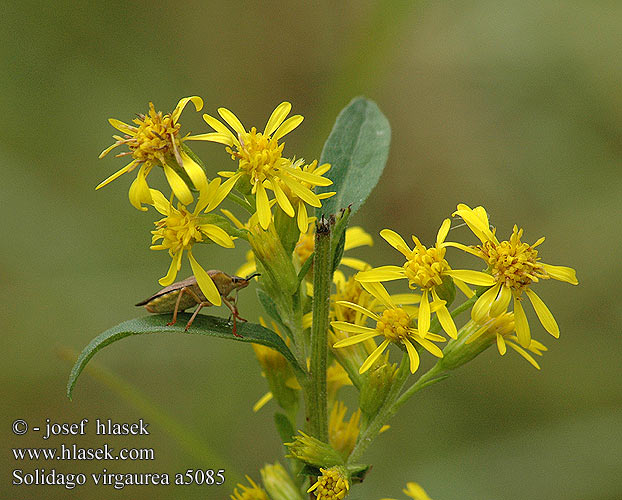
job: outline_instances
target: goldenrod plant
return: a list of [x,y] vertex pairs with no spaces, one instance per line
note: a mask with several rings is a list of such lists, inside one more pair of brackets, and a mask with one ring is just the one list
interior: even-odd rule
[[[340,113],[319,158],[306,162],[285,150],[284,137],[299,129],[304,117],[290,114],[292,105],[285,101],[275,108],[262,131],[245,127],[232,111],[218,107],[219,118],[203,114],[208,130],[196,135],[183,135],[180,116],[188,102],[199,112],[204,105],[201,97],[183,97],[171,113],[157,112],[153,104],[130,125],[112,118],[109,123],[121,133],[101,157],[117,147],[132,160],[101,183],[97,190],[138,167],[138,173],[128,191],[132,206],[156,217],[151,249],[167,251],[172,260],[168,271],[158,282],[165,288],[144,303],[150,312],[167,312],[125,321],[98,336],[82,351],[69,377],[68,397],[87,363],[97,351],[127,336],[163,332],[187,333],[251,343],[270,392],[258,388],[255,411],[271,411],[286,453],[233,489],[232,500],[339,500],[355,493],[364,498],[362,482],[374,480],[365,452],[380,433],[386,431],[391,418],[417,392],[449,377],[452,371],[470,361],[494,344],[502,356],[509,346],[536,368],[546,347],[534,338],[540,328],[528,324],[524,304],[526,296],[545,331],[557,339],[561,333],[553,315],[534,289],[549,278],[578,285],[574,269],[540,262],[541,238],[531,244],[523,241],[523,230],[515,226],[508,240],[499,237],[484,206],[470,207],[462,203],[441,222],[435,241],[427,245],[413,234],[412,245],[392,229],[383,229],[379,236],[398,252],[392,262],[365,263],[350,250],[374,243],[371,235],[359,226],[349,227],[350,218],[362,205],[378,181],[387,160],[391,133],[388,121],[373,101],[357,97]],[[204,268],[192,251],[199,244],[246,248],[247,257],[235,276]],[[241,318],[232,294],[248,285],[251,277],[266,318]],[[207,167],[188,145],[188,141],[204,141],[225,145],[221,165]],[[189,317],[185,309],[223,304],[230,307],[233,321],[205,314]],[[147,186],[147,175],[160,168],[170,188],[164,193]],[[462,251],[474,257],[472,269],[455,269],[450,259]],[[420,485],[409,481],[402,493],[416,500],[431,499]],[[174,283],[183,266],[185,254],[195,279]],[[358,408],[348,408],[342,398],[345,390],[358,393]],[[420,373],[422,357],[434,362],[429,370]],[[172,325],[170,312],[182,319]]]

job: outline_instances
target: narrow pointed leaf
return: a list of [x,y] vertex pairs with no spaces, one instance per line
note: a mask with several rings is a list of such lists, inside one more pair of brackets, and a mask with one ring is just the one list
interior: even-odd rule
[[232,323],[222,318],[212,316],[198,315],[186,333],[185,329],[187,322],[190,318],[189,314],[183,313],[178,315],[177,323],[173,326],[165,326],[171,318],[170,314],[149,316],[129,320],[107,330],[92,340],[81,352],[71,372],[67,386],[67,396],[71,399],[73,389],[79,376],[91,358],[99,351],[105,347],[124,338],[135,335],[163,333],[195,334],[244,342],[261,344],[272,348],[278,351],[291,363],[295,370],[301,371],[293,355],[282,339],[274,332],[258,324],[237,322],[237,333],[242,337],[235,337],[232,333]]

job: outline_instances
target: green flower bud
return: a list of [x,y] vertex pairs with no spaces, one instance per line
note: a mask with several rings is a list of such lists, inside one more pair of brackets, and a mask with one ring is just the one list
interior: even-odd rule
[[261,471],[262,480],[265,488],[269,494],[272,500],[304,500],[294,482],[285,469],[277,462],[273,465],[267,464]]
[[453,370],[470,361],[493,344],[495,340],[495,335],[480,335],[473,342],[468,342],[469,338],[482,327],[471,319],[458,333],[458,338],[454,340],[450,340],[443,350],[443,357],[437,362],[437,366],[443,370]]
[[296,436],[292,443],[285,443],[289,450],[290,456],[310,465],[317,467],[330,467],[336,465],[343,465],[343,459],[339,453],[330,445],[304,433],[299,431],[300,435]]
[[383,364],[374,366],[370,369],[361,389],[359,400],[359,405],[364,415],[369,418],[374,416],[385,400],[387,395],[392,387],[397,369],[397,365],[392,363],[385,363]]

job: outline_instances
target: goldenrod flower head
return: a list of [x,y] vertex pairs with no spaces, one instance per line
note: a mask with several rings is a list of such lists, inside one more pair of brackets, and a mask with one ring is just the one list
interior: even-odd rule
[[[383,336],[384,340],[369,356],[359,369],[359,373],[363,373],[369,369],[391,342],[402,345],[408,353],[410,361],[410,369],[413,374],[419,366],[419,356],[414,346],[414,341],[432,354],[440,358],[443,357],[443,353],[432,341],[441,342],[445,340],[442,336],[428,332],[423,333],[419,330],[410,326],[413,318],[401,307],[396,305],[383,286],[379,283],[370,282],[362,284],[366,290],[383,304],[384,309],[380,315],[368,309],[357,304],[339,300],[338,304],[351,308],[376,322],[375,328],[341,321],[332,321],[331,326],[336,329],[356,334],[334,344],[334,348],[346,347],[379,336]],[[435,308],[440,307],[435,302]]]
[[130,203],[140,210],[146,210],[142,203],[152,203],[146,177],[154,166],[158,165],[162,167],[172,190],[177,198],[185,205],[192,203],[193,199],[190,189],[175,167],[183,170],[199,192],[207,186],[207,179],[203,170],[182,148],[182,141],[196,139],[192,136],[179,137],[181,125],[178,121],[182,111],[188,102],[192,102],[198,112],[203,107],[203,101],[198,95],[181,99],[172,113],[168,114],[156,112],[152,102],[147,115],[141,114],[132,122],[136,125],[130,125],[115,119],[108,119],[111,125],[125,135],[121,136],[115,135],[116,142],[101,153],[99,157],[103,158],[113,149],[122,145],[128,145],[129,151],[118,154],[118,157],[131,155],[133,159],[130,163],[100,183],[96,189],[103,187],[125,173],[133,170],[140,165],[140,170],[129,191]]
[[[153,232],[151,250],[167,250],[172,259],[167,275],[160,279],[159,283],[163,286],[167,286],[173,283],[181,266],[184,251],[187,251],[192,270],[202,291],[207,299],[214,305],[221,305],[221,298],[219,292],[211,278],[195,259],[192,253],[192,247],[195,243],[204,241],[208,239],[226,248],[234,248],[234,243],[231,237],[220,227],[202,220],[200,213],[209,203],[211,198],[219,187],[220,179],[215,179],[202,192],[194,210],[191,212],[180,202],[175,209],[171,202],[165,198],[161,192],[151,189],[150,194],[152,198],[154,207],[165,217],[155,222],[156,228]],[[156,244],[159,239],[161,243]]]
[[502,356],[506,354],[508,345],[517,352],[533,366],[537,369],[541,369],[539,365],[531,355],[526,351],[528,351],[541,357],[543,351],[547,350],[546,346],[533,339],[530,340],[530,344],[524,349],[518,344],[518,338],[514,333],[516,329],[514,312],[507,312],[495,317],[488,317],[478,324],[479,328],[466,339],[466,345],[476,341],[480,336],[487,335],[494,338],[499,352]]
[[[312,193],[316,184],[298,179],[298,184],[307,190],[295,189],[291,189],[290,184],[277,178],[275,182],[278,183],[292,206],[291,210],[283,208],[283,204],[287,205],[286,200],[281,203],[277,196],[277,200],[285,212],[292,217],[296,214],[298,228],[302,234],[306,232],[312,219],[308,215],[305,203],[315,207],[322,206],[317,204],[317,200],[308,196],[308,192]],[[296,160],[291,164],[291,169],[295,170],[298,175],[305,174],[310,174],[314,176],[322,176],[331,168],[330,164],[324,164],[318,167],[317,159],[310,164],[305,165],[303,160]],[[319,201],[335,195],[337,192],[327,192],[315,195]],[[274,193],[277,194],[277,189]]]
[[[444,257],[448,245],[445,240],[450,227],[450,220],[446,218],[438,232],[435,245],[427,249],[413,234],[414,249],[410,248],[399,234],[389,229],[381,231],[381,236],[392,246],[406,257],[406,261],[402,267],[394,266],[384,266],[360,272],[356,275],[356,279],[361,282],[381,282],[407,278],[411,289],[419,288],[422,292],[418,315],[418,327],[424,336],[429,329],[431,316],[430,303],[430,298],[437,303],[441,301],[436,288],[443,286],[443,280],[446,276],[451,279],[461,288],[465,287],[464,282],[480,285],[491,285],[495,282],[490,275],[476,271],[464,270],[452,270]],[[444,304],[437,311],[437,316],[445,332],[452,338],[457,338],[457,328],[447,308]]]
[[230,495],[231,500],[270,500],[265,491],[260,487],[247,475],[246,478],[250,486],[243,485],[238,483],[232,495]]
[[307,492],[314,492],[317,500],[341,500],[348,494],[350,486],[346,471],[341,467],[332,467],[328,469],[320,469],[322,475],[318,477],[318,481],[307,490]]
[[329,441],[333,448],[337,451],[346,459],[352,451],[357,441],[360,429],[360,419],[361,413],[360,409],[355,411],[347,422],[345,419],[347,408],[341,401],[337,401],[333,406],[329,418],[328,427],[329,437]]
[[[406,489],[402,490],[405,494],[414,500],[432,500],[427,494],[423,488],[417,483],[413,482],[408,482]],[[395,500],[393,499],[385,498],[380,500]]]
[[541,299],[529,286],[541,279],[554,279],[578,285],[575,270],[568,267],[551,265],[540,262],[536,248],[544,241],[544,236],[531,245],[520,241],[524,232],[515,225],[509,240],[499,242],[495,231],[490,229],[487,213],[482,206],[473,209],[461,203],[453,214],[462,218],[482,244],[470,247],[456,243],[451,244],[484,260],[494,280],[493,286],[482,295],[475,304],[471,313],[473,320],[481,323],[488,317],[496,317],[506,312],[512,298],[517,334],[521,347],[528,348],[531,342],[530,330],[521,300],[523,291],[529,299],[543,327],[554,337],[559,338],[559,328],[551,312]]
[[[221,117],[231,128],[233,133],[224,123],[204,113],[203,118],[216,131],[196,137],[205,140],[224,144],[234,160],[239,160],[237,172],[219,172],[229,179],[222,185],[219,196],[224,199],[242,176],[246,176],[251,186],[251,193],[256,196],[256,205],[259,222],[266,230],[272,218],[266,188],[272,190],[281,209],[291,217],[295,215],[294,208],[282,188],[281,183],[301,200],[314,207],[321,207],[320,197],[308,187],[332,185],[332,181],[313,172],[316,167],[305,170],[290,160],[282,156],[284,144],[279,144],[279,140],[298,126],[303,120],[302,116],[296,115],[286,119],[291,109],[290,102],[282,102],[272,113],[263,132],[259,132],[254,127],[247,131],[238,118],[230,111],[225,108],[219,108],[218,112]],[[306,217],[306,208],[304,213],[299,215],[299,224],[302,225],[303,216]]]
[[292,478],[280,463],[276,462],[274,465],[270,464],[265,465],[260,471],[265,489],[269,493],[271,500],[303,500],[300,490],[296,486]]

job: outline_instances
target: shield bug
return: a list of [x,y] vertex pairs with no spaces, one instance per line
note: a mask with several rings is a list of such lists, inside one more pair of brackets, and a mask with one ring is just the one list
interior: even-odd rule
[[[190,276],[184,280],[171,284],[150,297],[136,304],[136,306],[144,306],[149,313],[173,313],[172,321],[166,325],[171,326],[176,323],[178,312],[198,306],[188,322],[185,329],[187,331],[202,308],[213,305],[202,292],[194,276]],[[233,320],[233,328],[232,333],[236,336],[241,337],[236,333],[237,321],[247,322],[239,314],[237,308],[237,291],[248,286],[251,279],[260,275],[255,273],[245,278],[230,275],[218,270],[211,270],[207,272],[214,282],[222,298],[222,302],[230,309]],[[230,296],[235,291],[235,297]]]

